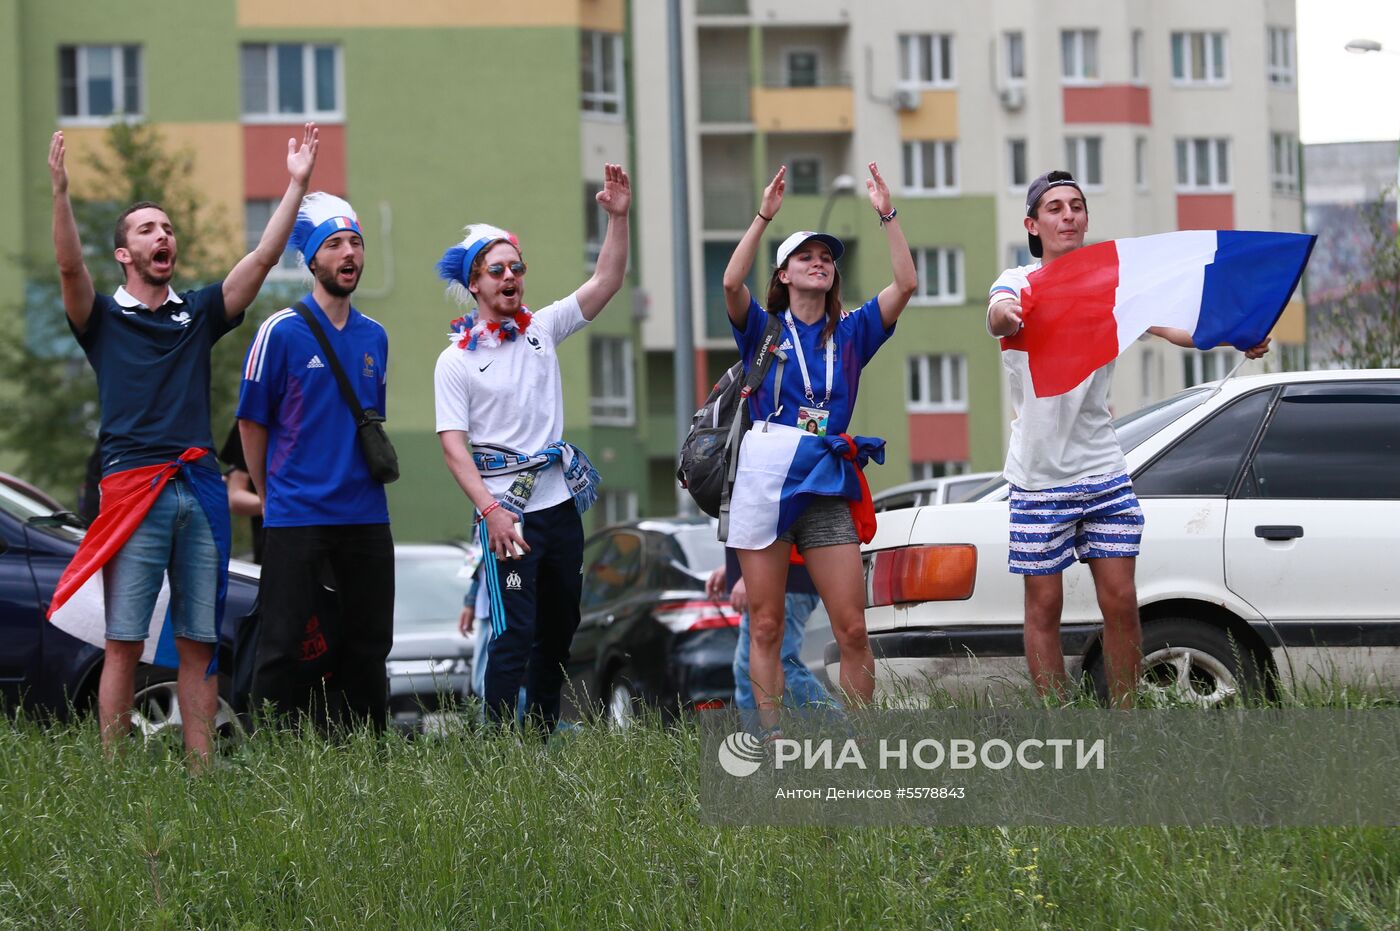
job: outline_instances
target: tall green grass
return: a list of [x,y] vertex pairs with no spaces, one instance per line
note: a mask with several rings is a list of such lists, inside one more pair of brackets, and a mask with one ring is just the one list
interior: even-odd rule
[[231,749],[208,776],[190,776],[174,743],[135,744],[116,760],[105,759],[91,723],[44,728],[30,721],[0,721],[0,928],[492,928],[1122,928],[1397,928],[1400,920],[1400,833],[1386,830],[1126,829],[717,829],[698,824],[698,738],[693,724],[667,729],[650,720],[621,734],[591,725],[544,746],[506,736],[457,733],[431,740],[355,735],[342,742],[264,731]]

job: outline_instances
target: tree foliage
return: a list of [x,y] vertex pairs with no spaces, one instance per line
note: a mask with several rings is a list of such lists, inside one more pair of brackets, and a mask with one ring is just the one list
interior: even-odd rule
[[[21,261],[26,275],[24,338],[0,342],[0,369],[6,381],[6,416],[0,419],[0,444],[19,457],[22,475],[69,503],[75,501],[96,442],[99,414],[95,377],[65,320],[52,250],[47,245]],[[194,185],[194,153],[171,147],[152,125],[117,122],[107,131],[104,151],[86,155],[87,180],[71,198],[87,265],[97,292],[111,294],[125,279],[112,254],[116,216],[130,203],[147,199],[162,205],[173,222],[179,254],[173,284],[178,291],[220,280],[243,254],[243,243],[235,240],[229,218]],[[215,345],[211,363],[212,406],[215,443],[220,441],[236,402],[242,356],[248,340],[235,331]],[[257,306],[249,312],[250,322],[258,319]]]
[[1322,303],[1318,310],[1322,316],[1320,330],[1326,343],[1321,352],[1331,363],[1350,368],[1379,368],[1400,367],[1400,241],[1397,237],[1396,206],[1383,195],[1363,206],[1359,215],[1366,231],[1363,270],[1353,276],[1341,293]]

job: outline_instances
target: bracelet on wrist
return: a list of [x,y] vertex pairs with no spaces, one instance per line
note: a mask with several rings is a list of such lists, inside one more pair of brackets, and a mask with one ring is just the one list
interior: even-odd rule
[[483,520],[489,515],[502,506],[500,500],[495,500],[483,510],[482,509],[481,516]]
[[766,222],[772,222],[772,217],[765,216],[760,212],[756,212],[757,217],[762,219]]
[[895,218],[897,214],[897,208],[893,207],[887,215],[879,215],[880,222],[884,224],[889,222]]

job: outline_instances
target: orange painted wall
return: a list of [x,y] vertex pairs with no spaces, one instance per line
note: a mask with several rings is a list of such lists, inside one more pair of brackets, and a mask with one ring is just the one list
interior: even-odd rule
[[[244,197],[251,200],[278,199],[286,192],[288,181],[286,169],[286,148],[288,138],[302,139],[302,123],[292,124],[253,124],[243,126],[244,170]],[[345,131],[344,124],[320,125],[320,142],[316,165],[311,184],[312,189],[343,196],[347,193]]]
[[909,431],[909,461],[914,462],[945,461],[964,461],[970,459],[969,450],[968,417],[967,413],[912,413],[908,415]]
[[1234,229],[1234,210],[1232,194],[1178,194],[1177,199],[1177,228],[1182,230],[1195,229]]
[[1068,124],[1079,123],[1151,125],[1150,93],[1148,88],[1135,85],[1106,85],[1097,87],[1067,87],[1063,89],[1064,122]]

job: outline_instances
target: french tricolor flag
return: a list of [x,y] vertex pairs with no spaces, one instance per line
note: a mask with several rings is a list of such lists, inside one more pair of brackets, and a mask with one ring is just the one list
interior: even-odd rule
[[[727,545],[738,549],[755,550],[766,548],[790,527],[814,496],[836,496],[851,502],[868,502],[870,496],[862,470],[869,460],[883,464],[885,441],[877,438],[842,435],[818,436],[789,425],[755,423],[741,443],[734,489],[731,497]],[[873,536],[873,526],[862,538]],[[873,506],[870,515],[873,525]]]
[[1049,397],[1072,390],[1153,326],[1175,327],[1191,332],[1195,346],[1205,350],[1225,343],[1245,351],[1263,341],[1282,314],[1299,281],[1316,239],[1313,235],[1271,232],[1192,230],[1104,242],[1078,249],[1029,274],[1029,286],[1021,293],[1024,327],[1017,335],[1001,339],[1003,350],[1025,350],[1036,396]]

